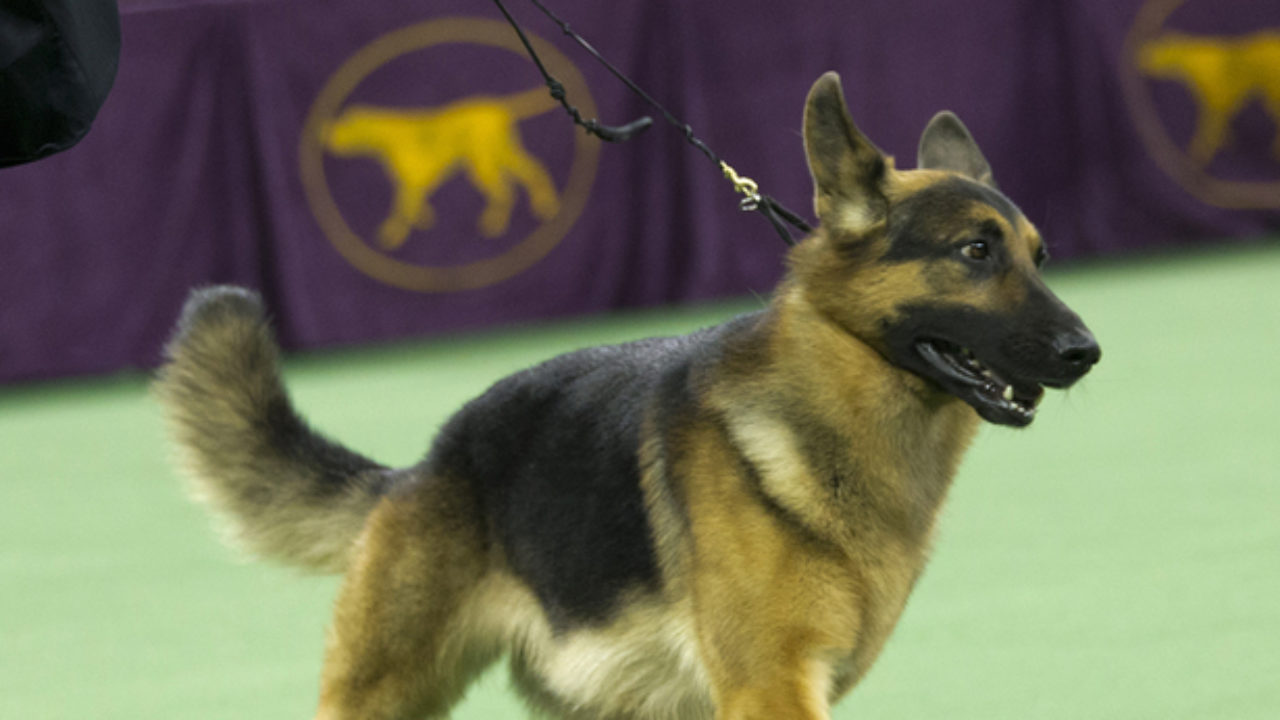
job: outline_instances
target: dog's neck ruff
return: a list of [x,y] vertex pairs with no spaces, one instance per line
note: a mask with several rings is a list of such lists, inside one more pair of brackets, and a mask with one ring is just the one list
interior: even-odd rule
[[[877,524],[911,547],[926,548],[936,516],[960,462],[981,420],[964,402],[930,388],[926,381],[890,363],[882,354],[820,313],[797,292],[784,289],[762,316],[748,343],[767,347],[756,364],[734,370],[760,379],[748,383],[742,376],[715,399],[724,416],[738,420],[729,429],[737,445],[762,471],[765,491],[785,506],[795,507],[809,529],[841,546],[856,548],[870,529],[850,526],[850,518],[877,517]],[[861,505],[856,514],[843,506],[853,498]],[[788,502],[788,498],[809,497],[811,502]],[[830,493],[830,498],[812,498],[812,493]],[[820,517],[811,515],[817,507],[825,508]]]

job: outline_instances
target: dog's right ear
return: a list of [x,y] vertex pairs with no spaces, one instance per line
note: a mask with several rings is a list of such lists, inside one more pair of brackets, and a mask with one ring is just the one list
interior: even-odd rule
[[887,165],[885,156],[855,126],[847,109],[838,74],[830,71],[818,79],[809,92],[804,113],[804,140],[807,159],[815,187],[814,202],[815,212],[824,227],[859,232],[884,219],[887,212],[887,200],[882,189]]

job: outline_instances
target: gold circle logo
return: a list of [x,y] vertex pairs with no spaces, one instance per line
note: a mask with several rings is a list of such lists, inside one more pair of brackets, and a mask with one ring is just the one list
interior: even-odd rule
[[[1169,20],[1188,0],[1149,0],[1141,8],[1125,40],[1121,68],[1124,95],[1144,147],[1161,169],[1192,195],[1210,205],[1235,209],[1280,208],[1280,74],[1280,27],[1230,35],[1197,34],[1168,28]],[[1277,134],[1268,159],[1276,179],[1227,179],[1213,164],[1215,159],[1231,150],[1231,124],[1257,99],[1274,122]],[[1181,84],[1195,106],[1195,121],[1188,140],[1179,144],[1170,132],[1169,118],[1161,113],[1165,105],[1157,102],[1155,83]]]
[[[304,125],[299,149],[302,181],[311,210],[335,249],[360,272],[392,286],[419,292],[452,292],[486,287],[517,275],[547,255],[570,230],[586,205],[597,167],[599,144],[563,118],[541,123],[540,139],[563,150],[557,168],[528,150],[521,138],[522,124],[560,111],[541,82],[505,92],[476,91],[467,73],[508,83],[533,66],[511,28],[500,21],[444,17],[386,33],[355,53],[333,74],[314,101]],[[595,117],[596,109],[583,77],[566,58],[542,38],[529,36],[537,52],[585,117]],[[454,96],[406,107],[400,97],[432,81],[455,90]],[[357,97],[368,86],[374,101]],[[517,62],[521,72],[501,72]]]

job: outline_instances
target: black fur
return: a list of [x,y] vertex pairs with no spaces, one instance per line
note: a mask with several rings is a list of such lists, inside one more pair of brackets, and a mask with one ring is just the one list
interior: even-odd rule
[[640,448],[642,427],[650,412],[660,425],[679,420],[666,416],[684,412],[695,396],[689,385],[691,370],[733,323],[683,337],[649,339],[620,345],[592,348],[563,355],[502,380],[457,413],[441,431],[428,460],[430,473],[469,480],[487,518],[490,529],[513,569],[538,596],[556,629],[607,620],[621,592],[658,588],[657,560],[640,484]]
[[656,560],[644,509],[637,462],[644,400],[659,374],[643,360],[670,354],[674,341],[651,341],[630,346],[630,352],[617,347],[584,350],[560,357],[506,379],[469,404],[446,426],[436,444],[434,473],[469,478],[513,570],[527,581],[546,609],[554,626],[607,618],[616,594],[631,587],[652,588],[657,580]]
[[[1083,374],[1080,364],[1060,356],[1058,349],[1063,339],[1083,333],[1081,319],[1037,281],[1027,287],[1027,300],[1016,309],[1008,312],[985,312],[966,306],[913,305],[901,308],[898,319],[886,335],[887,344],[897,352],[897,362],[927,378],[929,374],[912,348],[918,339],[940,338],[971,349],[999,374],[1020,387],[1038,384],[1060,387],[1070,385]],[[1097,350],[1094,344],[1089,365],[1097,362]]]
[[[939,242],[953,238],[957,230],[957,216],[963,216],[965,209],[977,202],[994,207],[1011,225],[1015,225],[1021,212],[1000,192],[979,183],[959,178],[949,178],[924,189],[896,204],[889,213],[887,230],[890,238],[890,247],[882,259],[888,262],[904,262],[941,257],[957,251],[952,242]],[[985,225],[980,222],[969,229],[973,239],[989,240],[1000,246],[999,228]],[[954,238],[960,240],[971,238]]]
[[266,405],[263,417],[265,438],[278,452],[299,458],[306,458],[311,466],[315,482],[307,488],[315,501],[321,501],[327,497],[350,492],[353,477],[361,478],[370,492],[382,493],[390,486],[390,475],[386,468],[332,441],[312,428],[296,413],[287,397],[282,395],[272,398]]

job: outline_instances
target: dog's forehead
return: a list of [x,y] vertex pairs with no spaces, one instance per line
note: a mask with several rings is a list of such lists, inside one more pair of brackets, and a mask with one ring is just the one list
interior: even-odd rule
[[890,199],[886,229],[888,245],[883,259],[901,261],[939,257],[950,253],[955,242],[975,238],[1005,241],[1014,247],[1013,252],[1018,256],[1035,252],[1031,246],[1039,242],[1035,229],[1013,203],[996,189],[949,172],[923,171],[898,172],[891,182],[888,195]]
[[1016,206],[996,189],[949,172],[911,171],[898,173],[890,183],[887,234],[891,244],[890,255],[904,253],[917,257],[937,253],[939,249],[967,235],[1009,240],[1017,238],[1035,244],[1038,240],[1034,228]]
[[1017,233],[1030,226],[1018,208],[997,189],[948,173],[941,176],[916,179],[899,192],[890,209],[890,223],[915,222],[940,225],[939,230],[948,229],[953,232],[968,224],[980,224],[986,220],[999,220],[1007,231]]

